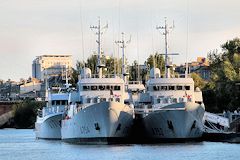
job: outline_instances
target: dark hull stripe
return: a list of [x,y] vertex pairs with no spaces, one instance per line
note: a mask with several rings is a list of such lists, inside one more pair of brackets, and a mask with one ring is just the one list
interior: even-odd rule
[[49,140],[61,140],[61,138],[48,138],[36,137],[36,139]]
[[194,142],[198,142],[202,141],[202,140],[201,136],[200,138],[149,138],[133,139],[132,142],[134,144],[151,144],[166,143],[179,143]]
[[[107,137],[109,138],[103,137],[100,137],[96,138],[75,138],[63,139],[62,141],[69,143],[78,144],[96,145],[97,144],[148,144],[167,143],[178,143],[195,142],[199,142],[207,140],[209,140],[204,137],[196,138],[155,138],[137,137],[131,137],[126,138],[120,137]],[[51,140],[60,140],[62,139],[54,138],[38,138],[36,139]]]
[[91,145],[100,144],[129,144],[131,143],[131,139],[130,138],[116,137],[99,137],[95,138],[75,138],[63,139],[64,142],[72,143],[77,144],[93,144]]
[[144,137],[138,138],[115,138],[111,137],[111,138],[100,137],[98,138],[78,138],[64,139],[63,141],[68,143],[81,144],[89,144],[93,145],[100,144],[148,144],[167,143],[178,143],[195,142],[200,142],[203,140],[202,137],[198,138],[142,138]]

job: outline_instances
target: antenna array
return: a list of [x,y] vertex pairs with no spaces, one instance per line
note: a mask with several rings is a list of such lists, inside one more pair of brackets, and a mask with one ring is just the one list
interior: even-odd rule
[[97,65],[99,78],[102,78],[102,68],[105,67],[105,63],[104,65],[101,60],[102,59],[101,46],[101,37],[106,29],[108,28],[108,24],[107,24],[103,27],[101,27],[100,18],[99,16],[98,18],[98,25],[96,26],[90,26],[90,28],[93,32],[93,30],[98,30],[94,33],[97,35],[97,39],[96,41],[98,45],[98,50],[97,61]]
[[127,48],[127,43],[128,45],[131,41],[131,35],[128,41],[125,41],[124,33],[122,31],[121,35],[122,33],[122,40],[115,41],[115,42],[122,50],[122,75],[125,82],[126,82],[126,76],[130,74],[126,71],[126,64],[125,51],[126,46]]
[[169,32],[175,28],[174,22],[173,20],[173,24],[172,26],[168,26],[167,22],[167,18],[165,16],[165,25],[163,26],[157,26],[156,29],[159,30],[165,30],[162,33],[163,36],[164,34],[165,38],[165,55],[164,53],[165,57],[165,76],[166,78],[170,78],[170,69],[171,65],[170,64],[168,55],[179,55],[176,53],[169,54],[168,51],[168,36]]

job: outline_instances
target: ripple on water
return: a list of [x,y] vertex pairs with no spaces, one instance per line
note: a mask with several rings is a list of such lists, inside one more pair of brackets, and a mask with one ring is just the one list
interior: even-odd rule
[[72,160],[91,160],[95,159],[108,160],[119,160],[119,159],[136,160],[193,160],[191,159],[198,160],[221,159],[228,160],[238,160],[240,156],[240,144],[219,143],[213,142],[180,143],[174,144],[143,145],[76,145],[65,143],[61,141],[36,140],[33,130],[24,130],[8,129],[0,130],[0,159],[9,160],[55,160],[63,159]]

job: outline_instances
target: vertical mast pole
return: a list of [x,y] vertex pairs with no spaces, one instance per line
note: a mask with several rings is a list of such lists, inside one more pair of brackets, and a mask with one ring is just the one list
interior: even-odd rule
[[100,17],[99,17],[97,29],[98,31],[97,30],[98,41],[97,39],[98,47],[98,64],[97,62],[98,72],[99,78],[102,78],[102,74],[101,59],[101,39],[100,34],[101,36],[100,25]]
[[189,0],[187,0],[187,30],[186,45],[186,63],[185,78],[189,77],[188,76],[189,70],[188,66],[189,68],[188,63],[188,59],[187,61],[188,57],[188,50],[189,36]]
[[95,29],[97,30],[96,35],[97,35],[97,39],[96,41],[98,45],[97,54],[97,67],[98,77],[101,78],[102,78],[102,69],[104,66],[101,61],[102,56],[101,51],[101,36],[103,33],[102,29],[104,29],[108,27],[108,25],[104,26],[106,27],[101,28],[100,17],[97,18],[99,18],[98,21],[98,25],[96,26],[90,26],[90,29],[93,29],[91,30]]
[[167,38],[168,30],[167,21],[165,17],[165,28],[164,26],[165,32],[164,31],[165,41],[165,77],[168,78],[170,77],[169,74],[168,59],[168,49]]
[[171,25],[170,28],[167,24],[167,20],[165,16],[165,25],[163,26],[157,26],[156,29],[162,29],[165,31],[162,33],[165,37],[165,78],[170,78],[170,69],[168,57],[169,53],[168,55],[168,39],[169,29],[173,29],[174,27],[174,23],[172,27]]
[[129,41],[125,42],[124,34],[122,31],[122,40],[118,41],[115,41],[115,43],[119,45],[119,46],[122,50],[122,77],[126,83],[127,81],[127,77],[126,77],[128,74],[126,70],[126,62],[125,53],[126,43],[130,43],[131,38]]
[[122,73],[124,81],[126,82],[126,74],[125,61],[125,55],[124,51],[125,45],[124,37],[124,33],[122,33]]

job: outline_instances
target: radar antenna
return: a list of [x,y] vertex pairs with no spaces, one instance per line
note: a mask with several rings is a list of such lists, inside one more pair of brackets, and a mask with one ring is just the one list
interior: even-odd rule
[[98,17],[98,25],[96,26],[90,26],[90,29],[93,30],[97,30],[97,32],[95,34],[97,35],[97,39],[96,41],[98,45],[98,50],[97,61],[97,65],[99,78],[102,78],[102,68],[106,66],[105,65],[104,62],[103,64],[101,60],[103,53],[101,53],[101,37],[106,29],[108,28],[108,24],[107,24],[103,27],[101,27],[100,17]]
[[128,45],[131,41],[131,35],[128,41],[125,41],[124,33],[122,31],[121,35],[122,33],[122,40],[115,41],[115,42],[122,50],[122,76],[125,82],[127,81],[127,80],[126,76],[129,75],[129,74],[126,69],[126,64],[125,51],[126,46],[127,48],[127,43]]
[[157,26],[156,29],[159,30],[164,30],[162,34],[163,35],[165,36],[165,55],[164,53],[165,57],[165,78],[170,78],[170,68],[171,66],[169,60],[168,55],[180,55],[177,53],[168,53],[168,35],[171,29],[172,31],[175,27],[174,21],[173,20],[173,24],[172,26],[168,26],[167,22],[167,18],[165,16],[165,25],[163,26]]

